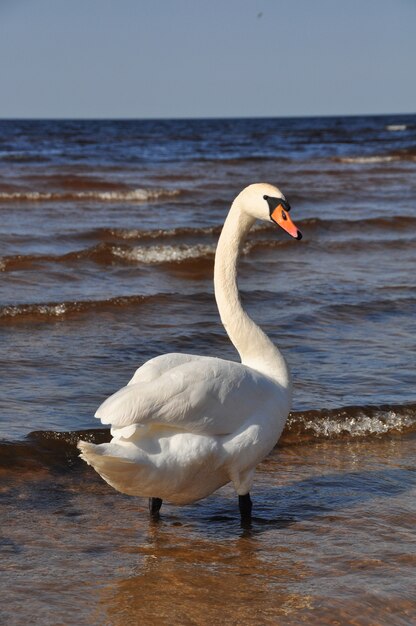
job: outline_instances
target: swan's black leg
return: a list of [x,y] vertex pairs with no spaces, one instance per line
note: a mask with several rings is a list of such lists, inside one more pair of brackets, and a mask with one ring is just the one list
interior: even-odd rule
[[248,522],[251,520],[252,504],[251,498],[249,493],[243,495],[239,495],[239,508],[242,522]]
[[149,498],[149,511],[151,519],[155,520],[159,519],[159,512],[162,505],[162,499],[158,498]]

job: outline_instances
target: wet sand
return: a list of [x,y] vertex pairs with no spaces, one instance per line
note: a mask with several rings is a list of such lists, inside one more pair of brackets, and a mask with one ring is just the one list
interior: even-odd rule
[[0,476],[3,506],[1,550],[2,562],[1,586],[8,601],[1,604],[0,615],[3,624],[107,624],[124,626],[132,624],[226,624],[408,625],[416,622],[415,573],[416,560],[414,531],[416,515],[415,435],[391,436],[280,447],[260,466],[253,491],[254,513],[251,527],[241,528],[235,495],[229,486],[195,505],[179,508],[163,505],[160,523],[149,523],[146,502],[116,493],[91,470],[70,458],[70,470],[45,465],[32,470],[4,470]]

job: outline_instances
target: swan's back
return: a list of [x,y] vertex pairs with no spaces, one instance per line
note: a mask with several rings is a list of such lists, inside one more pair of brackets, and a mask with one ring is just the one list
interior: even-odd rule
[[230,434],[236,431],[248,420],[259,418],[273,406],[277,421],[285,420],[289,409],[287,392],[275,382],[256,371],[239,363],[216,358],[185,355],[168,354],[150,361],[137,371],[128,385],[109,397],[97,410],[96,415],[104,424],[110,424],[113,429],[122,429],[132,425],[168,427],[191,433],[213,436],[221,436]]

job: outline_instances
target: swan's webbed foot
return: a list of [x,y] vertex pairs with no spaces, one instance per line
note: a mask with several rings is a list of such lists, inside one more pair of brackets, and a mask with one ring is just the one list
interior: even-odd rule
[[151,520],[155,521],[159,519],[160,515],[159,516],[160,509],[162,505],[162,499],[158,498],[149,498],[149,511]]
[[251,519],[252,506],[252,502],[249,493],[243,495],[239,495],[239,507],[241,519],[241,522],[244,524],[250,523]]

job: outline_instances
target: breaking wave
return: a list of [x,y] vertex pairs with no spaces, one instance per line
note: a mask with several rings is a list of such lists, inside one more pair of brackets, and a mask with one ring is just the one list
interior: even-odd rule
[[397,161],[416,161],[416,151],[413,149],[402,149],[404,150],[399,150],[386,154],[362,155],[340,157],[336,157],[333,159],[337,162],[348,164],[370,164],[385,163]]
[[337,159],[340,163],[355,164],[364,164],[379,163],[397,161],[400,157],[396,155],[376,155],[372,156],[368,156],[346,157],[342,157]]
[[[290,415],[278,445],[293,445],[326,441],[351,441],[366,437],[399,436],[416,432],[416,404],[409,405],[359,406],[327,410],[314,410],[302,412],[295,412]],[[88,430],[67,432],[43,431],[32,432],[24,440],[14,442],[0,441],[0,468],[27,468],[33,470],[43,468],[69,468],[77,464],[86,471],[86,466],[79,461],[76,445],[79,439],[95,443],[101,443],[111,440],[109,429],[100,428]]]
[[180,227],[172,229],[158,229],[150,230],[134,229],[112,228],[103,228],[85,233],[81,238],[90,239],[99,239],[106,240],[110,239],[129,240],[146,240],[190,238],[197,238],[211,236],[219,236],[222,226],[204,227],[199,228],[187,227]]
[[[0,324],[11,324],[21,322],[53,321],[70,318],[78,315],[102,312],[117,309],[126,309],[148,304],[167,305],[178,300],[178,294],[167,292],[158,294],[117,296],[105,299],[35,303],[9,304],[0,307]],[[355,303],[332,304],[319,307],[319,316],[321,320],[334,321],[370,318],[374,319],[379,316],[390,315],[411,314],[416,311],[416,298],[410,297],[395,297],[375,299],[367,301],[361,300]],[[187,298],[200,301],[203,303],[212,302],[213,294],[203,291],[188,293]],[[268,298],[275,299],[276,293],[262,290],[249,292],[252,299],[257,299],[263,302]],[[297,318],[298,323],[305,324],[311,323],[309,314],[301,314]],[[315,308],[311,314],[316,315]]]
[[[152,295],[139,295],[119,296],[102,300],[86,300],[57,302],[8,305],[0,307],[0,324],[5,324],[19,322],[36,321],[52,321],[89,313],[107,311],[117,309],[122,309],[150,304],[165,305],[173,299],[178,300],[178,293],[159,293]],[[204,292],[197,292],[189,295],[193,300],[197,299],[205,302],[213,296]]]
[[[41,264],[70,264],[81,261],[90,261],[103,265],[114,265],[122,263],[161,264],[176,264],[214,258],[217,240],[222,228],[215,226],[202,228],[182,227],[171,229],[160,229],[152,230],[99,228],[77,236],[72,234],[69,238],[87,241],[102,241],[90,247],[72,251],[61,255],[36,254],[24,255],[12,255],[0,257],[0,271],[12,271],[37,268]],[[364,246],[368,249],[374,249],[388,245],[391,249],[409,247],[409,236],[416,230],[416,216],[380,216],[354,220],[310,218],[298,221],[298,226],[305,236],[304,246],[313,241],[312,235],[315,231],[338,234],[335,239],[328,239],[325,244],[327,250],[360,249]],[[247,241],[243,249],[243,254],[249,254],[252,250],[256,250],[289,246],[293,243],[290,238],[275,237],[273,232],[274,228],[271,224],[255,226],[251,240]],[[391,234],[387,241],[384,234],[380,237],[379,232]],[[394,232],[401,233],[396,238]]]
[[188,260],[214,258],[216,245],[205,245],[203,244],[189,245],[184,244],[179,246],[163,245],[147,247],[136,247],[129,249],[125,249],[118,247],[113,247],[112,254],[124,260],[149,264],[178,263]]
[[138,305],[150,300],[152,298],[162,298],[165,296],[160,295],[156,296],[133,296],[117,297],[106,300],[94,300],[72,301],[57,303],[40,303],[9,305],[0,307],[0,322],[6,322],[16,320],[27,320],[32,319],[41,320],[62,318],[71,315],[112,308],[122,308],[127,306]]
[[[218,239],[222,229],[222,225],[206,227],[179,227],[171,229],[159,229],[147,230],[135,228],[128,229],[124,228],[99,228],[83,232],[78,235],[73,233],[62,237],[66,239],[113,241],[152,241],[183,240]],[[397,215],[393,216],[385,216],[363,217],[359,219],[324,219],[317,217],[305,218],[296,222],[301,231],[309,232],[335,230],[355,233],[364,229],[373,230],[399,230],[416,228],[416,216],[410,215]],[[249,242],[258,236],[274,233],[276,227],[271,224],[259,223],[251,229]]]
[[141,246],[114,245],[106,243],[102,243],[87,249],[72,252],[62,255],[17,255],[0,258],[0,271],[11,271],[34,268],[43,263],[70,263],[78,261],[87,260],[103,265],[111,265],[119,263],[168,264],[177,264],[191,260],[214,259],[216,244],[199,244],[191,245],[187,244],[169,245]]
[[42,192],[34,191],[22,192],[18,191],[14,192],[0,192],[0,202],[48,202],[52,201],[56,202],[85,201],[130,202],[145,202],[151,200],[156,200],[162,198],[171,198],[179,195],[183,192],[178,189],[140,189],[112,191],[88,191],[66,192]]
[[389,124],[391,125],[386,125],[386,130],[393,132],[403,131],[407,129],[407,125],[405,124]]
[[282,438],[282,443],[294,444],[309,441],[336,439],[355,439],[360,437],[404,434],[416,431],[416,404],[401,406],[356,406],[327,410],[313,410],[300,413],[294,413],[289,416]]

